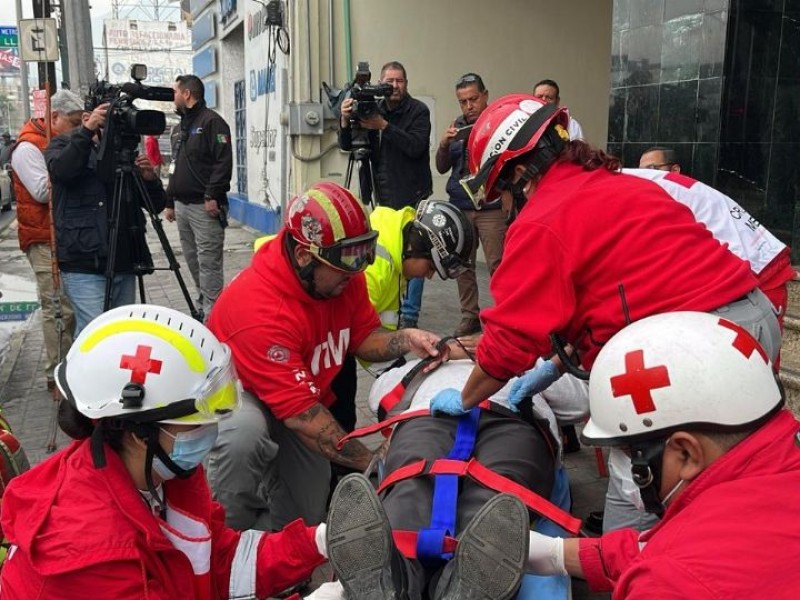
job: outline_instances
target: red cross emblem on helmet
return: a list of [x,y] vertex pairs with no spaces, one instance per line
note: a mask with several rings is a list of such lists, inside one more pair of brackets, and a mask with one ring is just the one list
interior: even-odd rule
[[136,351],[136,355],[122,355],[120,362],[120,369],[129,369],[132,371],[131,376],[132,383],[144,384],[149,373],[158,374],[161,372],[163,361],[151,358],[152,346],[138,345]]
[[610,378],[613,397],[630,396],[637,414],[647,413],[657,411],[651,393],[653,389],[668,387],[671,385],[668,371],[666,365],[644,367],[644,350],[635,350],[625,354],[625,373]]

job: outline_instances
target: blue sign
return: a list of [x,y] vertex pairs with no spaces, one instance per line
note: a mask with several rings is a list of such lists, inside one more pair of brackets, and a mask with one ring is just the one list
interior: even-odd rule
[[212,109],[217,108],[218,104],[218,86],[216,81],[205,81],[204,84],[204,97],[207,107]]
[[217,71],[216,58],[216,47],[210,47],[194,55],[193,60],[193,73],[198,77],[202,78]]
[[237,0],[220,0],[220,18],[223,24],[227,24],[230,20],[236,16],[237,8]]
[[216,36],[215,18],[217,14],[212,11],[208,11],[194,21],[192,28],[192,49],[196,50]]
[[210,4],[212,0],[190,0],[189,5],[189,9],[192,16],[194,17],[209,4]]
[[275,91],[275,70],[273,66],[269,66],[256,70],[250,70],[249,76],[250,100],[255,102],[259,96]]
[[0,36],[14,36],[18,34],[18,30],[16,26],[0,26]]

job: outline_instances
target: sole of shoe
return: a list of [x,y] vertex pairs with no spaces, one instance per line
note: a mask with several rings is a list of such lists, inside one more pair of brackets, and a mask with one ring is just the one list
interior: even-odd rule
[[506,493],[494,497],[481,508],[459,538],[459,542],[455,553],[453,571],[445,589],[439,597],[440,600],[501,600],[513,598],[519,588],[528,551],[529,516],[526,507],[516,498]]
[[369,481],[359,474],[351,474],[342,479],[332,496],[327,525],[327,546],[330,564],[337,575],[345,591],[345,597],[360,600],[377,600],[394,599],[398,597],[391,575],[392,535],[389,524],[378,498]]

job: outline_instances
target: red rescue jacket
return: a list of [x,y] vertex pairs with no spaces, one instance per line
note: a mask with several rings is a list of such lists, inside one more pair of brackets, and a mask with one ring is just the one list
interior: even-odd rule
[[152,514],[117,453],[106,447],[107,467],[98,469],[93,466],[89,441],[75,442],[53,457],[13,480],[2,499],[2,528],[12,546],[0,576],[3,600],[23,599],[82,600],[86,598],[144,599],[224,599],[250,586],[249,597],[266,598],[306,578],[325,559],[317,553],[313,528],[305,527],[299,519],[275,535],[252,531],[238,532],[225,526],[222,506],[212,501],[202,468],[185,480],[176,479],[164,483],[169,523]]

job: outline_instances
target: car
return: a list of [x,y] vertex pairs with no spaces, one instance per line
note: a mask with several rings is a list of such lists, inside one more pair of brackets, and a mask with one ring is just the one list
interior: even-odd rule
[[12,202],[13,198],[12,193],[10,171],[8,166],[0,169],[0,212],[9,212],[12,208]]

